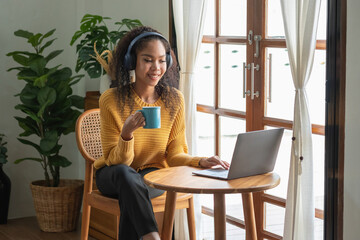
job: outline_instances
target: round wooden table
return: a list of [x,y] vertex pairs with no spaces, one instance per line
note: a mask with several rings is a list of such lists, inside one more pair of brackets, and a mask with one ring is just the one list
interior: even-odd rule
[[270,173],[248,177],[229,180],[223,180],[193,175],[192,171],[199,169],[187,166],[181,166],[179,167],[174,167],[157,170],[145,175],[144,180],[149,186],[167,191],[167,195],[165,207],[163,230],[161,236],[161,240],[170,240],[171,237],[175,211],[175,202],[177,192],[201,194],[214,194],[214,214],[215,236],[215,240],[226,240],[225,194],[234,193],[242,193],[244,215],[246,235],[246,240],[256,240],[257,238],[252,192],[262,191],[276,187],[280,182],[280,178],[278,174],[274,173]]

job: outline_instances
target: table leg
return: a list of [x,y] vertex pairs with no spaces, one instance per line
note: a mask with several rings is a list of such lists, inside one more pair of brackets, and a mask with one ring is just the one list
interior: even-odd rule
[[246,236],[246,240],[257,240],[257,236],[255,218],[254,209],[253,198],[252,193],[242,193],[243,208],[244,214],[245,224]]
[[172,191],[167,191],[166,196],[165,209],[163,221],[163,225],[161,237],[162,240],[171,240],[173,228],[174,218],[175,213],[176,197],[177,193]]
[[214,220],[215,236],[215,240],[226,240],[226,215],[225,217],[226,212],[225,207],[225,194],[221,193],[215,193],[214,196]]

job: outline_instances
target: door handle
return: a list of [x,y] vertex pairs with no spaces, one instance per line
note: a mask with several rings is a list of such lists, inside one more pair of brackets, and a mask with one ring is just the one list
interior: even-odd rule
[[256,51],[254,55],[254,57],[257,57],[255,58],[259,57],[259,45],[262,38],[261,39],[261,35],[255,35],[254,38]]
[[269,81],[268,86],[268,100],[270,104],[272,101],[272,54],[270,53],[268,58],[269,62],[269,68],[268,70],[269,72],[268,83]]
[[254,96],[259,97],[259,91],[256,91],[255,93],[254,88],[254,72],[255,74],[254,70],[260,71],[259,70],[260,68],[258,64],[257,64],[255,68],[254,63],[251,63],[251,100],[255,99],[254,98]]
[[245,61],[244,63],[243,61],[243,98],[244,98],[248,95],[250,95],[250,90],[246,91],[246,76],[247,76],[246,72],[249,68],[250,70],[250,64],[246,65]]

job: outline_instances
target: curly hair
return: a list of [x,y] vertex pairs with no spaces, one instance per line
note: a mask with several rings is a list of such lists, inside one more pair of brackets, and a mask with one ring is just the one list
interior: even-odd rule
[[[117,87],[117,100],[121,112],[123,112],[125,104],[128,103],[132,113],[134,106],[134,100],[132,97],[132,90],[131,92],[132,85],[129,70],[124,67],[124,57],[132,40],[139,35],[145,32],[153,32],[160,33],[150,27],[142,26],[133,29],[129,32],[120,40],[115,49],[113,56],[113,60],[110,64],[110,68],[115,74],[115,78],[112,82],[112,87]],[[140,39],[135,43],[131,50],[131,54],[135,56],[140,51],[146,47],[148,42],[155,39],[161,41],[165,48],[166,53],[170,53],[172,57],[173,62],[170,68],[168,68],[155,87],[155,90],[165,104],[165,106],[170,112],[171,118],[175,113],[175,106],[179,99],[179,95],[175,89],[178,89],[179,83],[179,70],[174,53],[172,50],[168,41],[156,35],[151,35]]]

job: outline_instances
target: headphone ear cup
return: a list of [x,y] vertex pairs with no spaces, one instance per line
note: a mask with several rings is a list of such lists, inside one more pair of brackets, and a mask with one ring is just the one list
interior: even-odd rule
[[136,65],[136,57],[135,57],[131,54],[126,54],[124,57],[124,64],[123,62],[124,67],[128,70],[134,70]]
[[168,69],[172,66],[173,62],[173,61],[172,57],[170,53],[167,53],[166,56],[167,69]]
[[123,65],[125,69],[129,70],[130,66],[130,54],[125,54],[124,59]]

